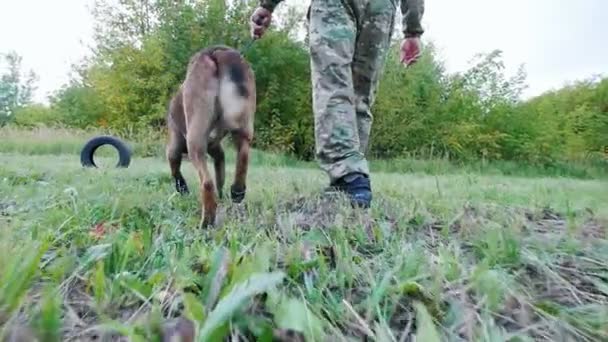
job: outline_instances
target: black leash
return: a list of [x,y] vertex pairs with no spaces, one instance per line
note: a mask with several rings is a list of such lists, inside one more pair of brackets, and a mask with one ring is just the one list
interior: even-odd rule
[[242,48],[241,47],[241,51],[240,51],[242,55],[245,55],[246,53],[252,46],[255,41],[254,37],[253,39],[252,37],[249,42]]
[[[251,47],[255,41],[256,39],[253,37],[252,37],[249,42],[245,45],[245,47],[241,49],[241,54],[243,55],[247,54],[246,53]],[[257,18],[256,20],[255,18],[255,23],[260,26],[262,26],[263,22],[261,18]]]

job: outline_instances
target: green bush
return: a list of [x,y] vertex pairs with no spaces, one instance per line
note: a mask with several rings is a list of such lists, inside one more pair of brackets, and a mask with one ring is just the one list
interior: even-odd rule
[[61,122],[61,119],[54,110],[46,106],[39,104],[31,104],[17,109],[14,114],[14,124],[20,126],[24,127],[53,126]]

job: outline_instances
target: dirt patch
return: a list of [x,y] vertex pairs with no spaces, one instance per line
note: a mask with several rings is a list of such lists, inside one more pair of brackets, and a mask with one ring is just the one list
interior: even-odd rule
[[607,233],[608,229],[608,220],[601,219],[595,218],[590,218],[582,225],[581,232],[582,237],[588,240],[607,239],[608,235]]
[[9,200],[3,200],[1,201],[0,202],[0,216],[4,216],[6,217],[10,216],[17,211],[17,202]]
[[281,203],[276,208],[277,223],[279,226],[286,225],[292,225],[295,229],[308,230],[315,228],[327,228],[336,224],[348,225],[348,222],[336,222],[343,219],[344,209],[335,198],[325,197],[317,197],[312,199],[308,199],[304,197],[299,198]]
[[602,219],[597,217],[589,210],[585,210],[578,212],[571,213],[572,219],[569,221],[565,215],[556,212],[548,208],[542,210],[542,215],[538,216],[528,214],[527,218],[531,228],[535,234],[542,235],[549,237],[552,236],[555,238],[569,235],[573,238],[578,239],[587,246],[592,245],[596,242],[608,238],[607,234],[608,220]]

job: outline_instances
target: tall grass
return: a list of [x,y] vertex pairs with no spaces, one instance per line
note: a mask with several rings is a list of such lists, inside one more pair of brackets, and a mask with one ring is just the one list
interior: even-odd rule
[[[583,162],[556,162],[549,164],[530,164],[512,161],[487,161],[459,162],[445,158],[438,157],[426,158],[416,158],[381,160],[371,160],[370,165],[373,172],[439,174],[456,174],[467,173],[529,177],[565,177],[583,179],[595,179],[608,178],[608,159],[596,159]],[[113,135],[122,138],[132,149],[134,158],[164,158],[166,135],[162,132],[150,130],[148,134],[133,134],[99,129],[79,130],[75,129],[42,127],[27,129],[11,126],[0,128],[0,153],[10,153],[24,155],[59,155],[70,154],[78,156],[85,143],[94,136],[103,135]],[[270,167],[283,167],[316,168],[316,163],[312,161],[302,161],[293,156],[253,150],[252,164]],[[116,156],[116,151],[110,147],[101,147],[95,155],[107,157]],[[227,162],[234,163],[234,155],[231,143],[227,140],[225,145]]]
[[[132,149],[133,157],[138,158],[164,158],[165,153],[166,135],[162,132],[151,130],[147,135],[141,134],[133,134],[111,130],[95,129],[82,130],[76,129],[40,127],[28,129],[12,126],[0,127],[0,153],[26,155],[79,155],[82,149],[89,139],[101,135],[112,135],[120,138]],[[256,165],[291,167],[299,167],[314,166],[312,163],[298,160],[290,156],[264,152],[254,149],[251,162]],[[117,156],[117,152],[110,146],[105,146],[98,149],[95,156],[106,157],[112,157]],[[227,163],[233,163],[235,158],[231,142],[226,139],[225,143]]]
[[454,161],[444,158],[436,158],[432,159],[407,159],[375,160],[371,163],[374,169],[393,173],[413,173],[436,174],[471,173],[490,175],[531,177],[561,177],[583,179],[603,179],[608,177],[608,160],[603,160],[597,159],[579,163],[571,162],[556,162],[544,164],[530,164],[522,162],[510,161],[493,161],[489,162],[480,160],[476,161],[460,162]]
[[[160,133],[151,132],[146,136],[137,136],[116,132],[111,130],[93,129],[84,130],[64,128],[60,128],[38,127],[30,129],[24,129],[12,126],[0,128],[0,153],[16,153],[26,155],[48,155],[79,154],[81,150],[89,139],[101,135],[114,135],[120,137],[129,145],[133,148],[133,152],[135,156],[145,157],[150,156],[160,156],[163,149]],[[110,150],[100,151],[100,155],[107,156],[111,156]]]

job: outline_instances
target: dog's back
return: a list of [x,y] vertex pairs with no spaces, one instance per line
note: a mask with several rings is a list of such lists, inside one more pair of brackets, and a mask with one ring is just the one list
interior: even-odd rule
[[[237,50],[221,45],[217,45],[202,50],[195,54],[190,60],[185,81],[173,100],[176,111],[172,120],[182,127],[181,131],[185,134],[185,128],[192,119],[195,111],[184,111],[183,104],[184,96],[198,97],[207,101],[202,105],[210,109],[208,115],[212,116],[210,142],[215,142],[231,132],[240,131],[251,139],[253,135],[253,125],[256,102],[256,92],[254,75],[249,65]],[[174,117],[184,115],[183,119]]]

